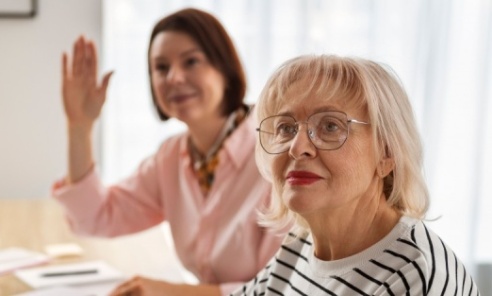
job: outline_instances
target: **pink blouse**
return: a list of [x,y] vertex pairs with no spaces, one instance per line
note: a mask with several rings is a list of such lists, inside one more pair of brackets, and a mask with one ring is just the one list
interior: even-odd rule
[[260,175],[256,166],[254,156],[255,137],[253,116],[249,115],[224,143],[219,155],[219,163],[215,173],[215,179],[207,196],[202,195],[196,176],[191,167],[191,160],[187,146],[188,133],[182,134],[166,140],[155,154],[142,162],[137,170],[133,175],[117,184],[107,187],[102,184],[95,171],[90,172],[85,178],[75,184],[67,185],[62,181],[56,182],[53,187],[53,196],[64,206],[71,226],[74,232],[84,235],[112,237],[141,231],[167,220],[170,224],[177,254],[185,267],[197,276],[201,283],[221,284],[222,293],[226,295],[243,283],[253,278],[265,265],[279,247],[282,238],[257,225],[257,210],[268,203],[271,187]]

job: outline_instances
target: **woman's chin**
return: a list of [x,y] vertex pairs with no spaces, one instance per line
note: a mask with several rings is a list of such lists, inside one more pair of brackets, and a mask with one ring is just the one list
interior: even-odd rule
[[194,112],[191,110],[183,110],[183,111],[175,113],[176,114],[175,118],[183,122],[189,126],[192,125],[203,125],[204,123],[202,118],[198,112]]
[[170,111],[166,112],[166,114],[168,114],[172,117],[184,122],[188,124],[198,120],[199,116],[197,108],[194,107],[193,104],[183,103],[180,104],[176,104],[167,109]]
[[289,209],[297,213],[303,215],[301,214],[309,212],[314,209],[313,208],[313,204],[311,199],[306,195],[294,194],[296,195],[292,195],[284,196],[283,200]]

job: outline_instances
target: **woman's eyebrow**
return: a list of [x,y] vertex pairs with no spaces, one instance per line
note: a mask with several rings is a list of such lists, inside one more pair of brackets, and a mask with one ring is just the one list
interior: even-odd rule
[[333,106],[335,105],[326,105],[328,106],[324,106],[313,109],[315,110],[312,113],[312,114],[322,112],[328,112],[333,111],[344,112],[338,107]]
[[[199,48],[192,48],[190,49],[185,51],[179,54],[180,58],[181,56],[182,58],[197,52],[199,53],[203,53],[203,51]],[[151,57],[152,60],[157,61],[166,61],[169,59],[165,56],[161,55],[158,55]]]
[[199,48],[193,48],[188,50],[187,50],[181,53],[180,56],[182,57],[192,54],[196,52],[203,53],[203,52],[204,51]]

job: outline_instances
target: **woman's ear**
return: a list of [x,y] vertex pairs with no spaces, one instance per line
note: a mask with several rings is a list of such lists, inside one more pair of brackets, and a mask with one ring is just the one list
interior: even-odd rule
[[394,159],[391,157],[385,157],[380,160],[380,161],[377,168],[378,175],[380,178],[384,178],[390,174],[393,170],[395,166]]
[[384,153],[384,155],[381,155],[381,158],[378,164],[377,171],[378,175],[380,178],[384,178],[392,172],[395,166],[395,163],[393,158],[387,146],[385,146]]

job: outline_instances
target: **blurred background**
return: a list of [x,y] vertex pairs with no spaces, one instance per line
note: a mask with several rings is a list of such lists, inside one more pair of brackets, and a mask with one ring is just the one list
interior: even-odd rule
[[31,18],[0,18],[0,198],[48,198],[52,181],[64,175],[66,164],[66,134],[60,94],[61,66],[61,52],[71,50],[72,43],[81,34],[95,41],[100,51],[101,71],[116,70],[109,89],[108,100],[97,128],[95,146],[99,169],[105,182],[113,182],[131,173],[143,158],[153,153],[163,139],[183,130],[183,125],[175,121],[160,124],[152,106],[147,71],[147,50],[151,29],[158,19],[178,9],[191,6],[207,10],[219,18],[233,38],[246,69],[249,83],[247,101],[254,104],[264,83],[273,70],[288,58],[307,53],[324,53],[366,57],[391,66],[400,77],[412,101],[425,149],[425,171],[432,198],[429,225],[456,251],[483,287],[492,281],[492,0],[191,0],[37,0],[37,14]]

